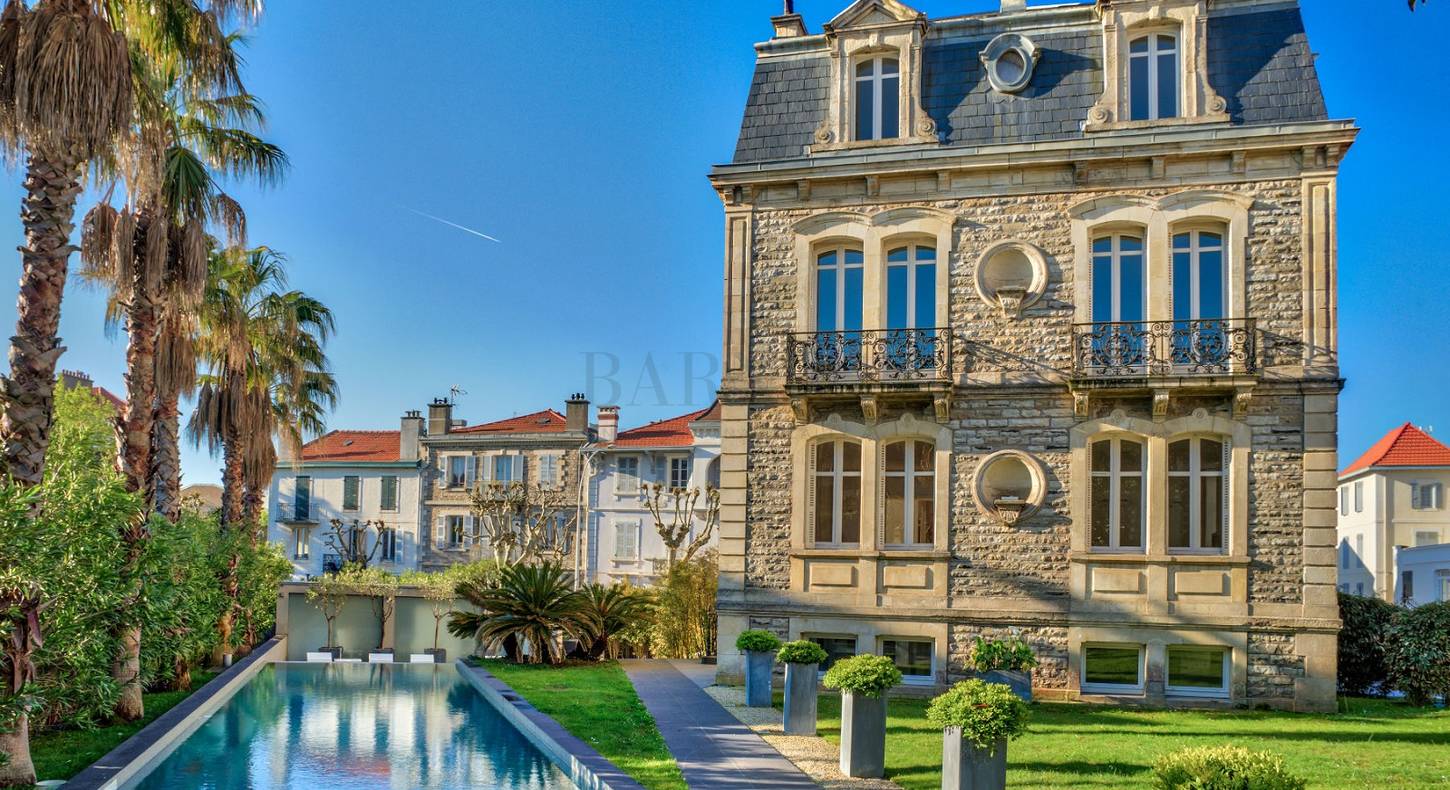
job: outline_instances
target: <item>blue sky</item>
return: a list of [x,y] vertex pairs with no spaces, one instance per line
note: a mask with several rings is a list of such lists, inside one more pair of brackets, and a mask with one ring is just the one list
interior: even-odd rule
[[[291,155],[294,170],[284,184],[265,193],[239,187],[255,242],[271,245],[291,257],[292,284],[326,301],[338,314],[339,334],[329,349],[343,392],[334,427],[395,428],[400,414],[460,386],[459,416],[476,422],[561,405],[569,393],[590,387],[596,402],[618,401],[626,427],[679,413],[710,401],[720,343],[722,212],[705,178],[710,165],[730,158],[753,66],[752,43],[767,37],[780,0],[605,3],[572,1],[431,3],[425,13],[401,13],[399,4],[360,0],[341,15],[327,3],[272,3],[247,52],[249,84],[270,108],[270,136]],[[1307,0],[1305,16],[1332,117],[1355,117],[1365,129],[1343,166],[1340,184],[1340,340],[1346,386],[1341,403],[1342,465],[1391,427],[1409,419],[1450,439],[1449,303],[1442,288],[1450,268],[1450,201],[1442,183],[1447,161],[1450,5],[1433,2],[1412,16],[1399,1]],[[102,297],[71,281],[63,313],[64,367],[88,371],[103,385],[121,392],[125,335],[107,339],[102,328]],[[913,6],[935,17],[992,9],[996,0],[921,0]],[[847,0],[800,0],[796,5],[813,31],[847,4]],[[218,462],[189,450],[184,459],[186,482],[215,482]],[[0,237],[21,241],[17,211],[0,213]],[[18,280],[19,258],[0,255],[0,281]],[[422,216],[433,215],[501,239],[494,242]],[[3,184],[18,209],[20,177],[12,172]],[[0,320],[13,326],[12,295]]]

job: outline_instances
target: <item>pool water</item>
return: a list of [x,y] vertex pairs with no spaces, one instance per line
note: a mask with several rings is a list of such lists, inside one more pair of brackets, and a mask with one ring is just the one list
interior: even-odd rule
[[450,665],[314,664],[279,663],[266,666],[133,788],[180,790],[461,790],[465,788],[498,788],[502,790],[572,790],[576,785],[496,711]]

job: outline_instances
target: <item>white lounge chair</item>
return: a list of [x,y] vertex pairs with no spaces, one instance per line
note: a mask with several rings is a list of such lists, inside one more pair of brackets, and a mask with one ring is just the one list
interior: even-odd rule
[[435,659],[432,654],[424,653],[414,653],[409,655],[409,663],[417,664],[421,663],[430,664],[435,663]]
[[394,663],[394,654],[391,652],[370,652],[368,655],[368,663]]
[[306,661],[310,663],[330,663],[334,661],[334,655],[330,652],[325,651],[321,652],[306,652]]

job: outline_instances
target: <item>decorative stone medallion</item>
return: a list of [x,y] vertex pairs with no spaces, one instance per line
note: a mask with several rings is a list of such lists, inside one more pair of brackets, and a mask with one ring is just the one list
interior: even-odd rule
[[1000,308],[1006,317],[1015,318],[1025,309],[1038,301],[1045,292],[1049,276],[1045,253],[1037,246],[1025,241],[1009,240],[994,245],[986,250],[978,261],[974,277],[976,288],[983,301]]
[[1009,449],[990,454],[977,468],[971,491],[978,507],[1004,525],[1013,525],[1035,514],[1044,503],[1047,490],[1047,469],[1041,460],[1023,451]]
[[1015,94],[1025,89],[1030,82],[1041,53],[1031,39],[1016,33],[1003,33],[992,40],[979,56],[986,70],[989,82],[995,91],[1006,94]]

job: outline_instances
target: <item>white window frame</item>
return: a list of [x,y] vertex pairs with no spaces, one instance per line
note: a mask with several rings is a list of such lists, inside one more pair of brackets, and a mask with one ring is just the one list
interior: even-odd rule
[[[1228,235],[1226,226],[1177,228],[1170,236],[1170,273],[1177,269],[1174,259],[1179,253],[1189,255],[1188,268],[1190,301],[1188,312],[1189,318],[1174,320],[1205,321],[1226,319],[1230,310],[1229,299],[1229,282]],[[1202,315],[1201,298],[1201,255],[1206,252],[1218,252],[1220,256],[1220,299],[1223,315],[1206,317]],[[1204,232],[1220,237],[1217,244],[1204,244],[1201,239]],[[1189,246],[1183,249],[1176,246],[1177,237],[1185,235],[1189,236]],[[1176,312],[1177,305],[1170,305],[1170,312]],[[1170,287],[1169,296],[1171,302],[1174,290]]]
[[[1152,121],[1183,117],[1182,74],[1181,42],[1177,33],[1169,31],[1150,31],[1130,39],[1128,43],[1127,98],[1125,105],[1127,119],[1131,121]],[[1148,65],[1147,71],[1148,75],[1147,96],[1148,114],[1147,118],[1134,118],[1132,112],[1135,85],[1132,77],[1134,61],[1138,59],[1147,59]],[[1174,93],[1175,114],[1170,116],[1160,116],[1159,91],[1161,79],[1158,56],[1172,53],[1173,63],[1171,79]],[[1133,52],[1133,44],[1147,39],[1147,50],[1143,52]],[[1159,43],[1163,37],[1171,41],[1171,49],[1160,49]]]
[[[858,493],[858,502],[864,507],[864,473],[866,444],[858,439],[832,435],[813,442],[808,446],[809,460],[808,479],[809,501],[807,524],[811,545],[823,548],[855,548],[860,546],[860,533],[866,528],[864,511],[859,514],[862,523],[858,524],[858,540],[853,542],[842,541],[843,525],[843,504],[845,483],[849,480],[854,480]],[[833,445],[832,500],[829,504],[832,511],[832,540],[823,542],[816,539],[817,510],[819,506],[816,495],[817,481],[816,453],[821,444]],[[847,443],[855,444],[861,452],[861,469],[849,472],[844,469],[844,448]]]
[[[814,632],[803,632],[800,636],[800,640],[813,641],[824,639],[839,640],[849,640],[853,642],[852,656],[861,656],[861,634]],[[818,671],[818,677],[823,677],[828,669],[823,665]]]
[[[451,549],[463,549],[467,544],[467,517],[462,515],[445,515],[444,522],[445,533],[444,544]],[[456,526],[458,540],[454,541],[455,533],[455,522]]]
[[[1097,546],[1092,543],[1093,525],[1089,516],[1088,543],[1089,551],[1103,553],[1141,553],[1145,551],[1149,526],[1147,515],[1147,468],[1149,464],[1147,439],[1131,435],[1109,435],[1100,437],[1089,442],[1087,460],[1091,486],[1099,485],[1098,479],[1107,479],[1109,487],[1109,546]],[[1124,477],[1137,477],[1140,481],[1140,544],[1135,546],[1123,546],[1121,542],[1121,482]],[[1141,448],[1140,467],[1138,471],[1122,472],[1121,467],[1121,444],[1124,440],[1138,444]],[[1111,442],[1109,471],[1101,472],[1093,469],[1092,451],[1097,442]],[[1088,514],[1092,512],[1092,488],[1088,493]]]
[[[1438,530],[1415,530],[1414,535],[1415,541],[1413,546],[1418,547],[1432,545],[1436,545],[1440,542]],[[1428,536],[1429,540],[1425,542],[1421,542],[1422,538]]]
[[[935,241],[919,240],[907,240],[897,245],[893,244],[887,249],[884,258],[886,269],[886,277],[883,283],[888,313],[891,297],[890,285],[891,281],[890,275],[892,270],[902,268],[906,270],[905,298],[906,302],[906,327],[886,327],[890,329],[935,329],[938,319],[935,315],[936,305],[932,304],[933,316],[931,323],[923,323],[917,313],[917,296],[920,268],[939,265]],[[891,255],[902,250],[906,250],[906,261],[891,261]],[[933,258],[928,259],[920,259],[918,252],[923,248],[931,250]],[[928,279],[934,287],[937,281],[934,274]]]
[[[1167,464],[1167,475],[1170,481],[1175,478],[1187,478],[1189,482],[1189,546],[1173,546],[1171,525],[1168,530],[1168,549],[1171,554],[1193,554],[1216,555],[1226,554],[1231,543],[1229,511],[1230,497],[1230,469],[1232,454],[1229,436],[1188,436],[1171,439],[1167,443],[1170,458]],[[1221,547],[1202,547],[1202,531],[1201,494],[1203,479],[1217,477],[1220,481],[1220,493]],[[1222,445],[1221,470],[1201,470],[1201,444],[1203,440],[1216,442]],[[1189,458],[1189,471],[1172,470],[1171,457],[1171,446],[1180,441],[1190,441]],[[1171,496],[1168,500],[1170,526],[1172,502]]]
[[903,642],[928,645],[930,654],[928,675],[906,675],[903,670],[902,685],[934,685],[936,676],[938,659],[935,640],[925,637],[899,636],[886,635],[877,638],[877,655],[885,655],[885,643],[889,641],[894,642]]
[[[937,522],[936,451],[935,442],[928,438],[907,436],[893,438],[880,443],[879,460],[879,474],[882,488],[878,496],[879,506],[880,542],[887,550],[917,550],[934,547],[938,526]],[[926,484],[932,494],[932,540],[924,542],[914,542],[910,540],[900,543],[887,542],[886,505],[885,483],[888,478],[905,478],[904,492],[903,537],[914,538],[914,502],[918,477],[927,477]],[[932,468],[928,477],[915,471],[915,446],[919,441],[932,447]],[[904,471],[898,472],[888,472],[886,466],[886,450],[890,445],[905,443]]]
[[1339,507],[1341,516],[1347,516],[1349,513],[1349,487],[1346,483],[1339,487]]
[[[615,465],[616,472],[615,491],[616,495],[627,496],[637,495],[640,490],[640,457],[635,455],[626,455],[617,457]],[[633,472],[625,470],[626,463],[633,466]]]
[[[445,488],[451,490],[466,488],[471,484],[472,470],[475,464],[473,455],[446,455],[444,459],[444,476]],[[456,481],[454,474],[454,462],[460,464],[460,476]]]
[[[1081,653],[1081,676],[1080,689],[1083,693],[1112,695],[1143,694],[1145,690],[1145,671],[1146,649],[1143,644],[1129,643],[1094,643],[1083,643]],[[1135,648],[1138,654],[1137,667],[1137,685],[1101,683],[1090,683],[1086,680],[1088,673],[1088,653],[1091,648]]]
[[[866,285],[864,248],[848,244],[822,248],[815,251],[814,286],[815,290],[812,295],[816,308],[813,312],[812,319],[818,332],[834,332],[861,331],[845,329],[846,315],[847,271],[859,269],[862,273],[862,314],[856,317],[864,328]],[[829,330],[822,329],[819,325],[820,273],[824,270],[835,272],[835,292],[834,296],[835,314],[833,318],[834,328]],[[858,263],[847,263],[847,253],[856,253],[862,260]],[[835,255],[835,262],[830,264],[822,264],[821,259],[830,254]]]
[[[638,562],[641,558],[642,529],[640,520],[624,520],[614,522],[615,531],[614,550],[612,559],[618,562]],[[625,535],[630,535],[633,551],[627,554],[621,552],[621,542],[620,538]]]
[[[1427,510],[1431,511],[1440,510],[1442,506],[1442,487],[1439,481],[1416,481],[1411,483],[1411,510]],[[1429,497],[1428,505],[1425,500],[1427,493]]]
[[[1207,698],[1225,698],[1229,696],[1229,687],[1232,664],[1231,658],[1232,652],[1230,648],[1217,646],[1179,644],[1166,646],[1164,658],[1165,689],[1167,696]],[[1176,686],[1172,684],[1171,665],[1171,653],[1184,651],[1198,652],[1220,651],[1222,663],[1222,685],[1216,688]]]
[[[668,481],[670,489],[688,489],[691,475],[691,459],[687,456],[673,456],[668,459]],[[683,469],[682,478],[679,470]]]
[[293,559],[298,560],[310,560],[310,528],[300,526],[293,529]]
[[1450,602],[1450,570],[1442,570],[1436,570],[1436,578],[1438,582],[1438,600],[1442,602]]
[[[902,103],[901,90],[904,78],[901,60],[897,53],[883,53],[856,60],[852,66],[852,89],[851,114],[852,136],[855,141],[866,142],[900,139],[902,131],[899,116]],[[898,99],[897,135],[891,137],[883,137],[883,105],[884,85],[887,80],[895,80]],[[857,104],[860,100],[860,86],[864,81],[872,84],[872,128],[870,136],[863,136],[857,122],[859,117]],[[888,60],[896,62],[895,74],[885,74],[884,62]],[[862,63],[870,63],[870,74],[862,76],[856,71]]]

